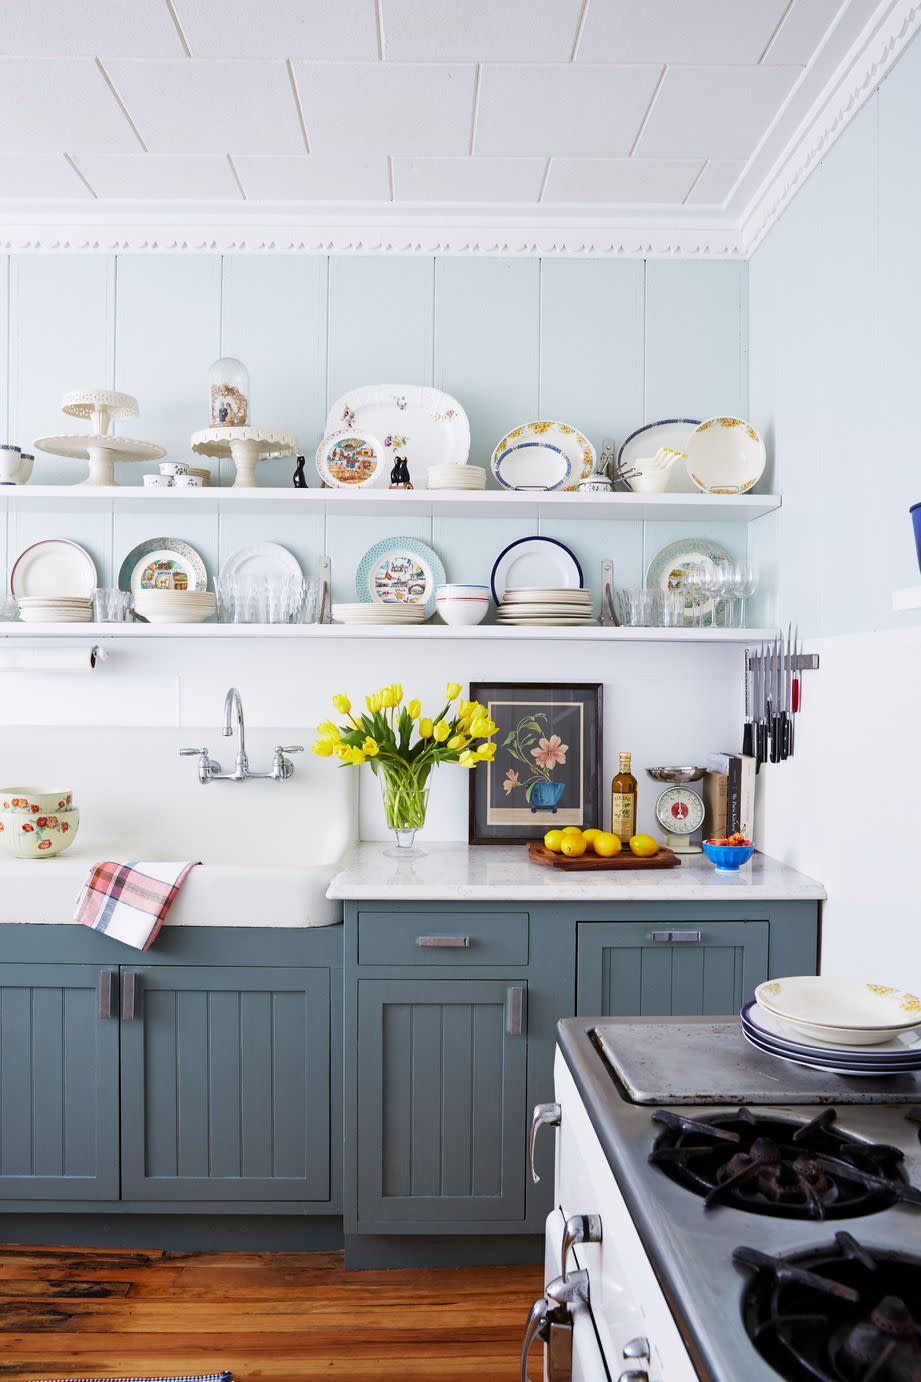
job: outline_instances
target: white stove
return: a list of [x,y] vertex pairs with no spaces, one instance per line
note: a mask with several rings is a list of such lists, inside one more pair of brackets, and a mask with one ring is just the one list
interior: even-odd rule
[[735,1021],[568,1020],[559,1024],[554,1103],[536,1109],[531,1146],[543,1123],[557,1126],[554,1209],[546,1221],[546,1293],[532,1308],[522,1360],[522,1380],[539,1376],[537,1340],[544,1341],[544,1382],[769,1382],[921,1382],[921,1080],[916,1074],[889,1080],[844,1080],[776,1062],[744,1044]]

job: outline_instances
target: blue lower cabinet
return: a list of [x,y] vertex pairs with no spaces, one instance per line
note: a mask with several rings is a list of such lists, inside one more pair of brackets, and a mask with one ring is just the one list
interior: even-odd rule
[[359,1226],[379,1232],[395,1232],[427,1223],[445,1225],[473,1220],[521,1222],[524,1216],[527,1047],[527,986],[522,981],[467,977],[455,979],[430,978],[359,979],[357,986],[357,1169]]
[[305,1201],[330,1198],[330,970],[305,968],[189,967],[162,965],[148,968],[123,967],[121,1033],[122,1197],[138,1201]]
[[0,1200],[113,1201],[119,1196],[119,1116],[117,967],[102,970],[98,964],[13,963],[0,965]]
[[766,920],[678,922],[651,919],[647,921],[587,922],[578,924],[577,952],[578,956],[577,1013],[589,1016],[662,1016],[723,1015],[734,1012],[753,995],[754,987],[769,976],[770,923]]

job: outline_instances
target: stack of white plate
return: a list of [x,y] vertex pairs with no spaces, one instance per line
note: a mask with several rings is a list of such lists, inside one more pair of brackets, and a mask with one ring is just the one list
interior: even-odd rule
[[135,609],[137,614],[150,623],[170,623],[197,624],[215,614],[216,602],[214,592],[204,591],[157,589],[141,589],[135,593]]
[[525,626],[582,626],[594,623],[590,592],[583,588],[572,589],[528,587],[506,589],[498,606],[497,623]]
[[740,1015],[743,1036],[753,1047],[791,1063],[847,1076],[883,1076],[921,1070],[921,998],[898,987],[845,978],[798,976],[764,982],[755,990],[755,1000],[743,1006]]
[[430,490],[459,489],[484,489],[486,481],[486,473],[483,467],[465,464],[447,463],[431,466],[427,473],[427,485]]
[[412,625],[424,623],[427,617],[426,608],[423,603],[351,603],[333,604],[332,615],[334,622],[345,624],[383,625]]
[[20,596],[18,602],[20,619],[24,622],[42,623],[90,622],[92,618],[92,599],[80,596],[49,596]]

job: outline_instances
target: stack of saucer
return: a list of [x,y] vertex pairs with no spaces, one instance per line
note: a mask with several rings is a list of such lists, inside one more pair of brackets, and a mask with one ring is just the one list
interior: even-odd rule
[[217,606],[214,592],[167,589],[141,589],[135,593],[135,609],[137,614],[149,623],[173,623],[198,624],[213,615]]
[[427,617],[425,604],[420,603],[344,603],[332,605],[332,615],[334,622],[345,624],[388,625],[412,625],[424,623]]
[[594,623],[590,592],[586,589],[542,588],[510,588],[505,591],[498,609],[497,622],[501,624],[542,627],[559,626],[582,626]]
[[88,597],[47,595],[49,596],[22,596],[18,598],[19,615],[22,622],[41,623],[90,622],[92,618],[92,600]]
[[483,467],[474,465],[449,463],[430,466],[427,475],[427,487],[432,490],[484,489],[486,481],[486,473]]

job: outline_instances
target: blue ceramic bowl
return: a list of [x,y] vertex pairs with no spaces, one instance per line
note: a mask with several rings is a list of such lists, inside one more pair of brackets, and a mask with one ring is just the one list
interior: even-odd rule
[[913,526],[919,570],[921,570],[921,501],[911,506],[910,510]]
[[707,858],[713,863],[718,871],[735,872],[744,864],[748,862],[754,853],[754,845],[723,846],[702,842],[702,849]]

